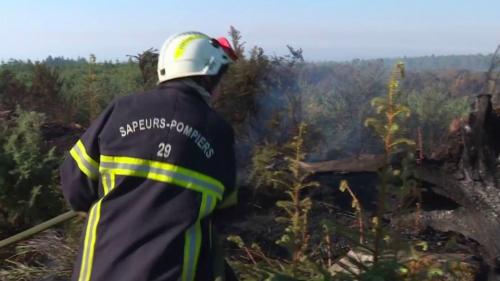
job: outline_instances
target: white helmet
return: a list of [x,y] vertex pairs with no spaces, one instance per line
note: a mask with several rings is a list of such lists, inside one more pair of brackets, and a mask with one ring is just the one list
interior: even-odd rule
[[172,79],[191,76],[206,75],[217,75],[223,65],[234,62],[237,58],[227,39],[223,38],[213,39],[202,33],[196,32],[183,32],[172,36],[167,39],[160,50],[158,61],[158,73],[159,83]]

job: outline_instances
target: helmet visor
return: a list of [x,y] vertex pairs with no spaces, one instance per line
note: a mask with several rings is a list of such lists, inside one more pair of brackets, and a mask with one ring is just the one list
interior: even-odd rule
[[224,52],[230,59],[234,61],[238,60],[238,57],[236,53],[232,47],[231,46],[228,40],[224,37],[220,37],[216,39],[212,39],[212,44],[217,47],[221,47]]

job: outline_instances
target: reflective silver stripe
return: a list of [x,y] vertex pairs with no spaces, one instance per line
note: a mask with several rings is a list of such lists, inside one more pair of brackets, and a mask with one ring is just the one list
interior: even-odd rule
[[92,272],[93,260],[94,249],[96,237],[97,224],[99,223],[101,200],[100,200],[90,209],[90,217],[88,221],[85,238],[83,251],[81,269],[80,267],[79,281],[89,281]]
[[131,170],[144,173],[149,173],[149,172],[169,177],[175,179],[193,184],[215,193],[222,197],[223,193],[223,189],[219,187],[208,182],[173,171],[163,169],[146,165],[133,164],[119,163],[113,163],[101,162],[100,167],[103,169],[120,169]]
[[194,280],[195,274],[196,254],[197,246],[196,244],[199,233],[197,228],[201,227],[198,220],[195,224],[188,229],[186,235],[188,246],[188,251],[183,254],[188,255],[187,260],[185,266],[188,266],[184,270],[184,274],[182,280],[185,281],[190,281]]
[[203,194],[202,201],[200,208],[198,217],[195,223],[186,231],[185,238],[184,258],[183,265],[182,281],[190,281],[194,280],[198,262],[201,247],[202,239],[201,220],[206,217],[215,209],[216,199],[212,196],[208,194]]
[[75,151],[78,157],[75,160],[79,166],[82,165],[87,169],[90,174],[86,174],[88,173],[81,167],[79,168],[88,176],[93,179],[97,179],[99,172],[91,163],[87,161],[84,155],[84,152],[82,152],[79,146],[77,145],[76,145],[71,149]]
[[205,207],[202,213],[201,218],[203,218],[209,215],[212,211],[214,207],[213,205],[215,202],[214,198],[212,196],[208,195],[206,195],[207,197]]
[[112,181],[111,179],[112,175],[109,173],[103,173],[102,176],[102,183],[104,196],[105,196],[110,192],[113,187],[112,185]]

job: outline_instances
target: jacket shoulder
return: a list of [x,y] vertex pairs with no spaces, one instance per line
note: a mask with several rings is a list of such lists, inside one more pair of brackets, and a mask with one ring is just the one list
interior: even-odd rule
[[142,92],[135,92],[124,96],[120,96],[113,99],[111,102],[117,106],[130,105],[128,104],[144,101],[145,99],[144,100],[145,95],[153,94],[159,90],[156,89]]

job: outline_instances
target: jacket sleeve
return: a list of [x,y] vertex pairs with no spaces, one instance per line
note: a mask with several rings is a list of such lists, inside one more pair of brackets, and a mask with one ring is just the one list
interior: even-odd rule
[[73,210],[87,212],[95,201],[99,199],[98,191],[100,150],[99,147],[99,135],[106,123],[113,109],[113,103],[111,103],[91,125],[67,154],[60,168],[61,182],[61,186],[64,197]]

